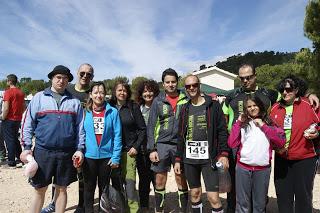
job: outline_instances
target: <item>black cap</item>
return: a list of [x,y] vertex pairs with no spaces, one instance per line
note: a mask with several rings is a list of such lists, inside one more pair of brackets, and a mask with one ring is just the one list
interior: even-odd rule
[[71,82],[73,80],[73,76],[68,68],[62,65],[60,65],[56,66],[48,75],[48,78],[51,79],[57,74],[63,74],[68,76],[68,82]]

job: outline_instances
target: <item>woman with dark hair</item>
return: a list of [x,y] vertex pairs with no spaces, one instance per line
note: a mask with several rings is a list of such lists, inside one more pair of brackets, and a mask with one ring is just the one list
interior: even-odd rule
[[[151,162],[149,158],[149,153],[147,153],[146,144],[146,137],[145,140],[137,156],[137,166],[139,178],[139,189],[140,207],[142,213],[149,212],[149,200],[150,186],[150,182],[154,183],[154,175],[151,169]],[[140,105],[140,109],[144,118],[146,125],[148,122],[150,108],[154,98],[159,94],[159,87],[157,82],[153,80],[147,80],[142,82],[138,85],[137,92],[137,101]]]
[[228,141],[228,145],[232,148],[238,148],[237,154],[236,175],[236,213],[243,213],[250,212],[251,202],[252,201],[253,213],[265,212],[266,203],[271,169],[272,150],[272,146],[281,147],[285,144],[285,138],[284,131],[280,128],[276,127],[269,117],[262,101],[258,96],[252,94],[246,97],[244,104],[244,113],[240,115],[238,119],[232,128]]
[[110,180],[111,170],[119,167],[122,147],[121,140],[121,124],[119,115],[117,110],[109,105],[105,100],[106,91],[103,82],[94,82],[91,86],[89,92],[89,97],[86,105],[84,125],[84,129],[86,133],[85,144],[85,152],[84,154],[85,158],[83,167],[84,183],[84,200],[85,212],[89,213],[94,212],[94,194],[97,182],[98,180],[99,196],[99,200],[106,184],[108,184]]
[[280,81],[278,85],[278,90],[281,94],[281,100],[272,107],[270,116],[274,120],[276,124],[284,129],[286,136],[286,142],[283,148],[276,150],[275,160],[274,179],[277,197],[278,208],[280,213],[288,213],[299,212],[312,213],[312,193],[316,167],[316,163],[317,159],[315,150],[314,139],[317,139],[319,135],[318,128],[309,129],[310,125],[318,124],[320,120],[308,100],[302,96],[307,88],[301,87],[303,81],[299,78],[293,75],[289,75]]
[[110,104],[118,109],[120,116],[122,128],[122,155],[121,160],[122,176],[125,181],[128,201],[128,205],[130,213],[134,213],[138,212],[139,207],[138,196],[135,186],[136,182],[136,156],[140,150],[140,148],[145,140],[146,134],[146,126],[142,115],[139,106],[131,100],[131,91],[130,87],[126,82],[122,81],[117,81],[112,91],[112,98],[111,96]]

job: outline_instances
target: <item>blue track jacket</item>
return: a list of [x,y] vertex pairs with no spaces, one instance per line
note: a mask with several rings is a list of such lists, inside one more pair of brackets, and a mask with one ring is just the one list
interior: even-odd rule
[[118,111],[116,108],[112,107],[106,102],[106,108],[104,118],[105,118],[104,129],[101,140],[100,145],[98,146],[96,138],[94,131],[94,124],[92,111],[85,111],[85,116],[84,127],[86,135],[85,144],[85,157],[87,158],[94,159],[111,158],[112,163],[116,164],[120,163],[122,144],[121,139],[121,123]]
[[66,90],[61,100],[60,108],[58,105],[52,95],[52,89],[48,88],[43,91],[36,94],[32,99],[26,111],[26,115],[22,122],[22,143],[25,150],[30,150],[32,146],[32,139],[35,135],[35,147],[42,149],[62,151],[69,152],[77,150],[84,150],[84,145],[85,133],[83,127],[84,116],[83,115],[83,110],[79,100],[74,97]]

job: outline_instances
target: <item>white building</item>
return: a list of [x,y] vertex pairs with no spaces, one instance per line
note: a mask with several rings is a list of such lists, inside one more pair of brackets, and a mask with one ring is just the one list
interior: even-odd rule
[[202,84],[206,84],[210,86],[218,88],[226,91],[234,89],[234,81],[236,77],[237,79],[237,75],[234,74],[219,68],[215,66],[211,66],[207,67],[205,65],[201,65],[199,71],[194,71],[192,74],[197,76]]

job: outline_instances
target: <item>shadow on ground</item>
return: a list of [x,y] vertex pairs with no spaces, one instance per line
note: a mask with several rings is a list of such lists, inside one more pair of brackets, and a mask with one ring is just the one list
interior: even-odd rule
[[[176,192],[171,192],[166,194],[165,207],[164,212],[167,213],[175,213],[179,212],[178,196]],[[269,200],[267,206],[266,212],[269,213],[278,213],[277,204],[277,199],[273,197],[269,197]],[[204,207],[204,213],[208,213],[211,212],[211,208],[209,203],[207,200],[206,193],[202,193],[202,199]],[[155,209],[154,208],[154,196],[150,194],[150,202],[149,200],[150,206],[150,212],[155,212],[151,210]],[[99,201],[97,197],[94,202],[95,204],[95,212],[98,212],[99,206]],[[221,201],[225,211],[226,213],[227,204],[226,199],[222,198],[221,197]],[[72,206],[65,210],[75,210],[77,206]],[[320,213],[320,209],[313,209],[313,213]],[[188,208],[188,212],[191,212],[191,208],[189,204]]]

